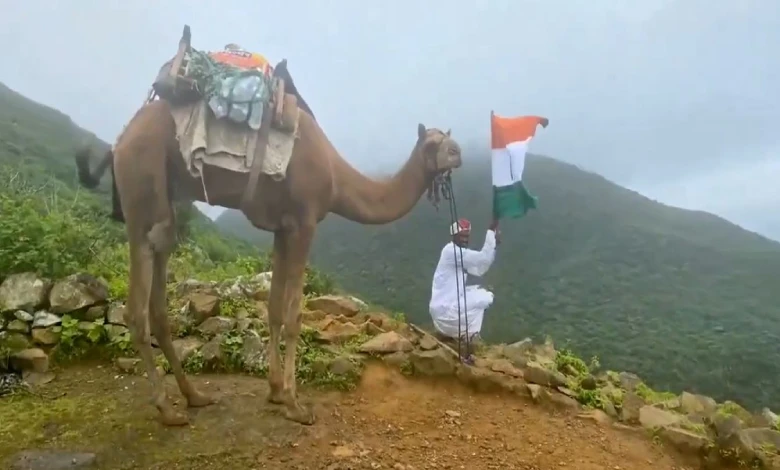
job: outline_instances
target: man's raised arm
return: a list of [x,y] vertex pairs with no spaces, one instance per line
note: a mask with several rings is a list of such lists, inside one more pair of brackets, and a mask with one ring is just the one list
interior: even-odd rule
[[496,228],[492,227],[487,230],[484,243],[482,249],[478,251],[464,248],[462,252],[463,254],[463,266],[467,273],[476,276],[481,276],[486,273],[494,261],[496,245]]

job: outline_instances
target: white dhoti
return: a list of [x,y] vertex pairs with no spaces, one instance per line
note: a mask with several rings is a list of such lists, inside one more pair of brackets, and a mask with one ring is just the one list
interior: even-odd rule
[[[490,229],[486,234],[484,246],[479,251],[457,247],[451,242],[443,248],[434,276],[429,310],[435,327],[440,333],[452,338],[468,335],[473,336],[481,331],[485,310],[492,304],[494,297],[492,292],[477,286],[465,286],[465,300],[463,292],[467,274],[481,277],[493,263],[495,252],[495,233]],[[458,293],[460,293],[460,310],[458,304]],[[459,328],[459,309],[460,311],[460,331]]]
[[[465,300],[461,294],[460,307],[457,303],[452,305],[431,307],[431,315],[435,329],[447,337],[454,338],[470,336],[480,333],[484,317],[485,310],[492,304],[494,297],[493,293],[483,288],[476,286],[467,286]],[[459,321],[459,311],[460,313],[460,324]]]

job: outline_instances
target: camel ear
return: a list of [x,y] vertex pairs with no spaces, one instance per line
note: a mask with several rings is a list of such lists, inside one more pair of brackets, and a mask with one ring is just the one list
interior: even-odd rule
[[451,133],[451,129],[448,129],[445,134],[448,137],[450,137]]
[[426,126],[419,122],[418,127],[418,138],[419,140],[423,140],[427,135],[427,131]]

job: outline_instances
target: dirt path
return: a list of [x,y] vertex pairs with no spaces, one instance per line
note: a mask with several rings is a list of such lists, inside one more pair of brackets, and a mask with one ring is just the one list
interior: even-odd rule
[[[518,399],[476,394],[456,384],[435,384],[408,379],[396,371],[369,364],[359,389],[349,394],[308,392],[319,418],[313,427],[304,427],[285,421],[279,408],[266,403],[267,382],[256,378],[224,375],[199,376],[194,379],[204,388],[219,392],[222,397],[218,405],[192,412],[192,427],[166,430],[155,422],[155,411],[148,404],[148,384],[144,378],[118,376],[109,366],[72,368],[59,372],[57,379],[42,390],[43,398],[25,397],[0,400],[0,461],[23,448],[59,448],[97,453],[101,469],[207,469],[212,468],[249,469],[391,469],[395,470],[468,469],[494,469],[659,470],[684,468],[683,462],[645,438],[570,416],[558,416]],[[171,392],[176,388],[168,377]]]

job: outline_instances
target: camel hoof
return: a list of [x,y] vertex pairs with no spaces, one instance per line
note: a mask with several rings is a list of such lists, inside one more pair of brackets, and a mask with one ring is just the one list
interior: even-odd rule
[[188,407],[194,408],[198,408],[207,406],[218,403],[219,400],[217,396],[207,394],[197,391],[195,391],[188,395],[187,398]]
[[272,387],[267,397],[267,401],[272,404],[281,405],[285,403],[285,399],[281,390],[277,391]]
[[304,425],[312,425],[316,422],[316,417],[312,409],[309,407],[298,404],[294,404],[286,409],[285,415],[287,419]]
[[189,419],[187,415],[173,409],[169,409],[171,410],[163,411],[161,409],[161,421],[163,425],[168,426],[184,426],[189,424]]

